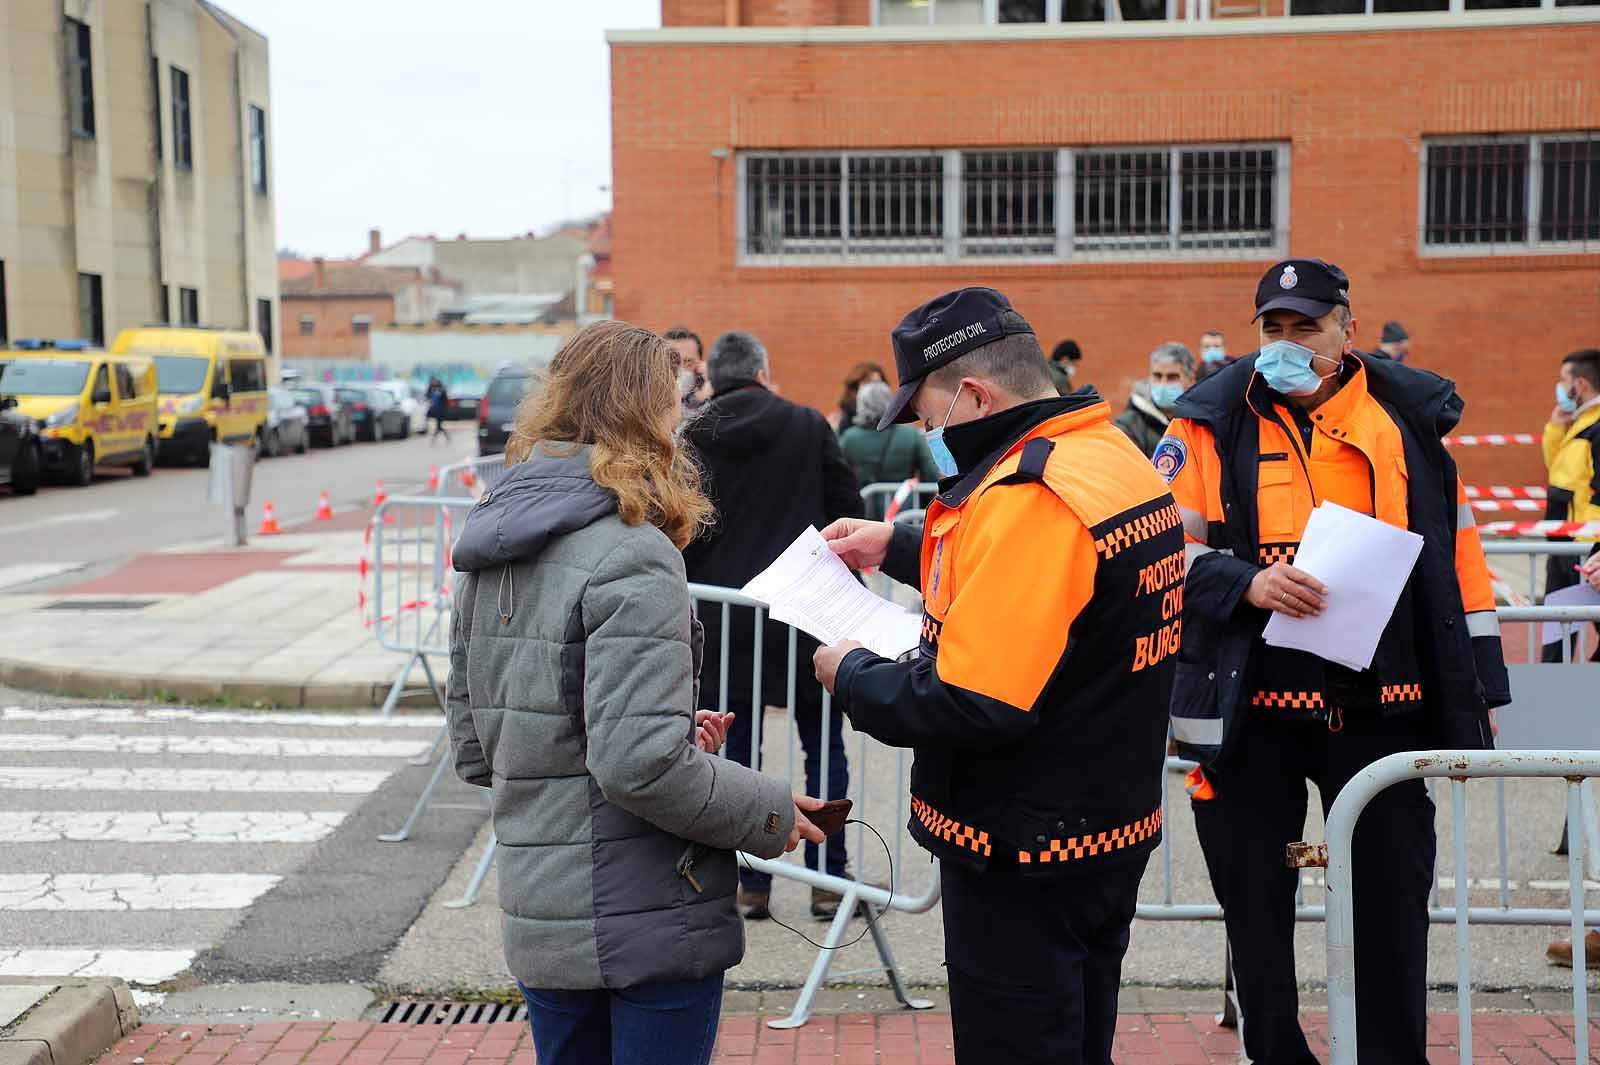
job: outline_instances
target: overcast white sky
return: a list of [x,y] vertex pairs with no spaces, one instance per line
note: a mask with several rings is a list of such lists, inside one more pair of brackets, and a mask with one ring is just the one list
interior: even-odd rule
[[659,26],[658,0],[222,0],[219,5],[269,37],[271,51],[273,160],[278,244],[306,254],[347,255],[364,252],[368,227],[382,228],[386,244],[409,234],[508,236],[609,207],[610,162],[608,29]]

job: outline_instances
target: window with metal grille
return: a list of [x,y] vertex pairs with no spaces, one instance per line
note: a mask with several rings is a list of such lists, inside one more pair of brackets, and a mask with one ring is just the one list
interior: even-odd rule
[[171,69],[172,93],[173,155],[175,165],[182,169],[192,169],[193,162],[190,88],[189,74],[174,65]]
[[263,109],[254,105],[249,105],[249,131],[251,182],[253,191],[264,196],[268,190],[267,165],[267,139],[265,113]]
[[739,155],[740,220],[739,254],[742,261],[766,264],[817,262],[932,262],[965,259],[1045,259],[1212,256],[1263,257],[1285,250],[1287,144],[1233,144],[1085,149],[1039,148]]
[[1054,255],[1056,250],[1056,209],[1057,152],[1052,151],[993,151],[962,153],[961,178],[963,205],[961,252],[966,255]]
[[64,21],[67,50],[67,70],[73,135],[93,139],[96,134],[92,66],[91,32],[88,24],[69,18]]
[[1443,138],[1426,141],[1422,185],[1422,249],[1437,253],[1471,254],[1488,252],[1587,249],[1600,241],[1600,133],[1583,132],[1536,136],[1511,135],[1482,138]]
[[[1176,7],[1170,10],[1167,0],[1010,0],[874,0],[875,24],[883,26],[980,25],[1100,21],[1165,20],[1175,16]],[[1350,0],[1359,4],[1365,0]]]

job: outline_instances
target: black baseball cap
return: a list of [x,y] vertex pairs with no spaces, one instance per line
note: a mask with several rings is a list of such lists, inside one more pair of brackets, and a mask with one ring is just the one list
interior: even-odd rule
[[1338,306],[1349,307],[1349,279],[1339,267],[1319,259],[1289,259],[1276,264],[1269,269],[1258,284],[1255,300],[1257,320],[1270,310],[1290,309],[1313,318],[1321,318]]
[[1409,340],[1409,335],[1402,323],[1397,320],[1390,320],[1383,325],[1381,337],[1381,343],[1394,343]]
[[896,423],[917,420],[909,403],[924,378],[935,370],[968,353],[1010,335],[1035,333],[1031,326],[1015,312],[1006,296],[991,288],[970,287],[943,294],[908,313],[891,333],[899,386],[878,426],[882,430]]

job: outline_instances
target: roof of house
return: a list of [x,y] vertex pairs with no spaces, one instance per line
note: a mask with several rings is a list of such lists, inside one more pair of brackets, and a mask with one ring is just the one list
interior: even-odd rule
[[318,285],[314,268],[299,277],[281,281],[280,289],[283,296],[325,297],[330,296],[380,296],[391,295],[409,285],[425,281],[423,272],[414,268],[388,267],[374,267],[356,263],[337,264],[325,263],[323,284]]

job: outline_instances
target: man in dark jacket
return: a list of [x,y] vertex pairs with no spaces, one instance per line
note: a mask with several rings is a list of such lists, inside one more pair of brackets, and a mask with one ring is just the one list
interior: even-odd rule
[[[1172,487],[1184,523],[1187,570],[1171,727],[1181,753],[1202,763],[1189,780],[1197,833],[1225,920],[1239,996],[1245,1053],[1264,1065],[1314,1065],[1299,1023],[1293,945],[1296,875],[1285,863],[1286,844],[1303,838],[1308,779],[1316,783],[1325,814],[1349,779],[1376,759],[1405,750],[1492,748],[1492,709],[1511,699],[1489,575],[1473,514],[1443,438],[1458,422],[1464,405],[1449,380],[1357,352],[1347,276],[1321,259],[1294,259],[1273,266],[1258,284],[1255,302],[1262,346],[1182,397],[1153,462]],[[1370,803],[1354,834],[1356,1011],[1359,1061],[1425,1065],[1428,903],[1435,858],[1434,808],[1420,779],[1389,787]],[[1349,588],[1328,587],[1293,564],[1311,513],[1322,502],[1341,505],[1422,536],[1421,558],[1385,624],[1369,669],[1353,670],[1304,652],[1268,646],[1262,634],[1270,616],[1313,617]]]
[[[854,475],[843,457],[835,434],[821,413],[785,400],[770,391],[770,362],[761,341],[748,333],[730,332],[713,342],[706,361],[713,395],[684,433],[705,467],[707,491],[717,510],[715,526],[683,551],[689,581],[738,589],[767,567],[808,525],[821,529],[837,518],[862,515],[863,506]],[[763,706],[750,706],[753,685],[754,619],[750,608],[733,608],[730,616],[727,709],[737,713],[727,743],[728,755],[751,767],[752,722]],[[804,750],[808,791],[819,795],[822,749],[822,688],[806,665],[818,644],[799,633],[795,655],[794,716]],[[763,629],[761,705],[787,706],[790,657],[788,626],[768,621]],[[700,708],[719,709],[722,610],[701,608],[707,639]],[[828,775],[826,798],[844,798],[848,789],[848,767],[842,735],[842,714],[834,708],[827,725]],[[770,877],[741,869],[740,900],[750,918],[769,917]],[[847,858],[842,835],[827,842],[827,873],[843,875]],[[812,913],[820,918],[834,915],[838,895],[813,889]],[[807,865],[817,869],[817,847],[807,846]]]
[[1174,407],[1183,393],[1195,384],[1195,359],[1189,349],[1180,342],[1168,342],[1157,347],[1150,355],[1150,376],[1146,381],[1135,383],[1125,410],[1113,421],[1149,458],[1165,434]]

